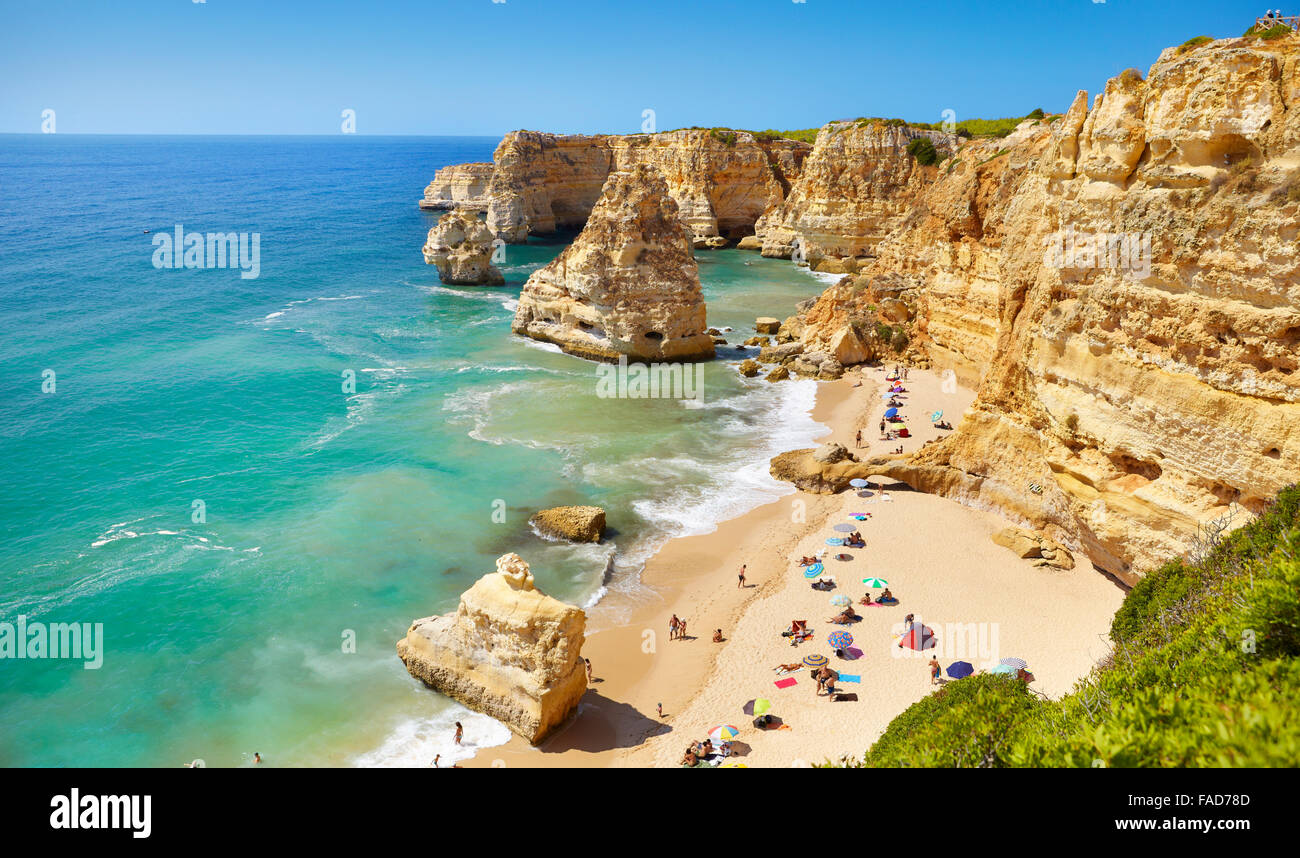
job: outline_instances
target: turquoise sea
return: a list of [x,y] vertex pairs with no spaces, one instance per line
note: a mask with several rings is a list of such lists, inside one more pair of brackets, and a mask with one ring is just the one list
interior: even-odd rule
[[[528,275],[563,249],[563,238],[507,248],[505,288],[444,287],[419,252],[434,217],[415,205],[438,166],[490,159],[497,139],[11,136],[0,144],[0,621],[103,623],[103,665],[87,671],[80,661],[0,659],[0,766],[177,766],[199,757],[212,766],[248,765],[255,750],[272,766],[427,765],[436,752],[453,760],[449,724],[464,720],[471,749],[505,741],[505,727],[459,708],[409,677],[393,649],[412,619],[455,609],[459,594],[510,550],[529,560],[542,590],[590,607],[592,629],[621,621],[599,601],[608,588],[636,592],[640,564],[671,535],[700,531],[788,491],[766,475],[770,455],[811,442],[813,382],[770,383],[738,377],[732,348],[704,367],[704,400],[600,398],[595,365],[510,335],[513,302]],[[789,263],[725,249],[698,255],[712,324],[748,337],[755,315],[785,316],[824,284]],[[156,269],[153,238],[179,224],[187,231],[259,234],[260,276],[244,280],[238,268]],[[532,510],[567,502],[605,506],[614,536],[599,546],[574,547],[541,540],[525,523]]]

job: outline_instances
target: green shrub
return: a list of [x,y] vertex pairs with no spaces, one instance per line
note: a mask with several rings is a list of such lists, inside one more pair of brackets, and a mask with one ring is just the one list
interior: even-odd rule
[[1177,53],[1182,54],[1204,44],[1214,41],[1212,37],[1204,35],[1191,38],[1179,46]]
[[906,349],[910,341],[909,337],[905,330],[900,327],[894,331],[889,341],[891,348],[895,351],[901,353]]
[[907,147],[907,152],[921,165],[932,165],[938,162],[938,153],[932,140],[927,137],[917,137],[910,141]]
[[1027,115],[1026,118],[1033,119],[1038,119],[1040,120],[1044,118],[1046,114],[1044,112],[1041,108],[1036,108]]
[[1300,720],[1293,715],[1300,704],[1300,485],[1282,489],[1274,503],[1246,525],[1221,537],[1221,527],[1210,527],[1185,559],[1174,559],[1145,575],[1131,591],[1113,619],[1110,637],[1116,649],[1059,702],[1036,697],[1022,682],[981,674],[950,683],[897,716],[860,763],[867,766],[975,766],[1294,767],[1300,764]]

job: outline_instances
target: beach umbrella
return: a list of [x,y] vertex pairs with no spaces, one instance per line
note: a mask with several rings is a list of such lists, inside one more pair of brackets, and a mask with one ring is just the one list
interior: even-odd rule
[[917,624],[902,637],[899,642],[899,647],[906,647],[918,651],[935,647],[936,643],[932,630],[923,625]]
[[833,525],[833,530],[846,533],[851,533],[858,529],[856,526],[845,523]]
[[873,577],[870,577],[862,579],[862,583],[872,588],[883,588],[888,586],[888,582],[883,579]]
[[722,764],[720,768],[734,769],[737,768],[748,768],[747,764],[737,761],[729,761]]
[[892,418],[898,415],[899,409],[895,407],[891,407],[885,411],[884,416],[887,418]]
[[962,661],[958,661],[950,665],[946,671],[949,676],[955,679],[959,679],[971,675],[974,671],[973,665],[968,662]]
[[710,738],[716,742],[733,741],[739,734],[739,728],[733,725],[721,725],[713,727],[709,734]]
[[769,700],[764,698],[757,698],[749,701],[741,708],[746,715],[757,716],[767,713],[771,708],[771,704]]
[[848,596],[841,594],[834,596],[829,600],[831,605],[839,607],[844,607],[851,604],[851,600]]
[[880,394],[881,400],[887,400],[893,397],[893,392],[885,392]]
[[804,570],[804,577],[808,579],[817,577],[823,572],[824,568],[823,564],[819,562],[811,565]]
[[850,480],[850,486],[857,488],[863,488],[867,487],[871,484],[868,480],[860,478],[857,478]]
[[844,544],[844,540],[842,538],[832,537],[825,540],[826,544],[832,546],[841,546]]
[[1029,666],[1024,660],[1017,658],[1004,658],[1000,660],[1000,664],[1008,666],[1017,669],[1025,669]]
[[1017,672],[1015,668],[1005,664],[999,664],[991,669],[989,673],[1001,675],[1015,676]]
[[942,418],[944,412],[941,409],[931,414],[931,422],[936,422]]
[[829,636],[828,641],[831,646],[835,649],[847,649],[853,642],[853,638],[851,634],[845,631],[836,631]]
[[805,666],[812,668],[818,668],[824,666],[828,663],[828,659],[824,656],[819,654],[812,654],[804,657],[802,661]]

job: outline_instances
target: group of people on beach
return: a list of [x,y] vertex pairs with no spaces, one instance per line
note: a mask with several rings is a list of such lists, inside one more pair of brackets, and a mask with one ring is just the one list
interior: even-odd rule
[[684,639],[686,636],[686,619],[679,619],[674,613],[670,620],[670,639]]

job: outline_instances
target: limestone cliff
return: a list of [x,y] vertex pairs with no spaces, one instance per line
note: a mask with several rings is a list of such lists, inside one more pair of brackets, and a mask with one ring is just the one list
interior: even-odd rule
[[522,290],[512,326],[513,332],[557,344],[568,353],[596,360],[683,361],[713,357],[714,344],[705,327],[706,311],[689,235],[659,171],[647,165],[638,165],[630,171],[611,174],[581,233],[555,260],[532,274]]
[[787,193],[811,147],[799,141],[759,139],[747,132],[714,132],[708,129],[693,129],[651,134],[629,135],[561,135],[528,131],[511,132],[498,144],[492,165],[470,164],[442,168],[426,192],[426,200],[451,201],[451,206],[487,210],[487,222],[495,235],[510,243],[524,242],[529,235],[583,227],[611,172],[626,172],[642,164],[655,166],[663,176],[685,222],[702,246],[715,246],[753,233],[756,220]]
[[417,619],[397,646],[397,653],[413,676],[474,710],[500,720],[534,745],[563,722],[576,708],[586,689],[586,675],[581,653],[585,628],[585,613],[537,591],[527,563],[512,553],[497,559],[497,571],[484,576],[465,592],[455,614]]
[[830,123],[819,131],[816,141],[788,195],[764,214],[755,224],[764,256],[791,258],[797,242],[801,244],[803,259],[816,270],[844,271],[844,259],[854,269],[858,258],[872,256],[875,245],[897,226],[915,198],[935,172],[934,167],[921,167],[906,150],[909,142],[918,137],[929,137],[941,153],[948,153],[955,139],[944,133],[873,121]]
[[487,211],[487,187],[493,171],[493,164],[489,162],[477,162],[448,166],[437,170],[434,179],[426,188],[423,199],[419,202],[420,208],[433,210],[446,209],[462,209],[470,211]]
[[456,210],[443,215],[429,232],[423,252],[426,264],[436,264],[441,281],[448,284],[471,285],[503,285],[504,276],[491,262],[494,238],[491,232],[473,213]]
[[[1005,513],[1129,581],[1162,558],[1185,551],[1199,524],[1240,507],[1253,511],[1300,473],[1300,299],[1300,110],[1300,39],[1232,39],[1164,52],[1146,76],[1131,70],[1109,82],[1090,108],[1081,91],[1066,114],[1039,122],[1029,120],[1005,140],[966,143],[912,198],[911,208],[889,235],[875,243],[874,258],[823,296],[797,323],[806,349],[819,348],[846,325],[901,329],[900,347],[916,360],[980,384],[978,399],[956,433],[902,461],[878,461],[874,466],[915,486]],[[816,174],[813,153],[802,180]],[[785,205],[803,197],[797,185]]]

